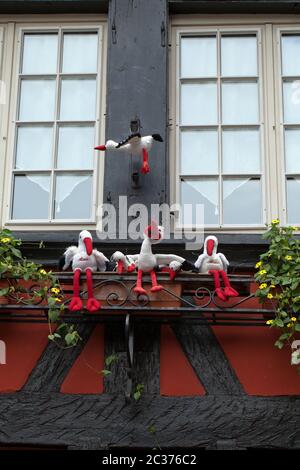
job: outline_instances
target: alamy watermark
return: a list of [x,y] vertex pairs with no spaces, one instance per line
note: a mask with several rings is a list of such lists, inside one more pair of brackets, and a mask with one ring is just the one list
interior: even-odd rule
[[[158,224],[164,226],[164,239],[169,240],[173,239],[178,240],[182,240],[185,244],[187,250],[199,249],[202,247],[204,238],[204,204],[186,204],[182,205],[176,204],[169,205],[165,203],[161,204],[152,204],[150,208],[141,203],[136,203],[128,206],[128,196],[119,196],[118,208],[111,204],[104,204],[99,207],[97,213],[97,235],[100,240],[111,239],[128,240],[137,241],[143,238],[143,233],[150,221],[154,221]],[[190,221],[189,226],[182,222]]]

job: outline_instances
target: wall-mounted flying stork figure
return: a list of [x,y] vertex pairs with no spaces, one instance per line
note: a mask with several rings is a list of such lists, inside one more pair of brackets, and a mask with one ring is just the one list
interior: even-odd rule
[[126,151],[134,155],[142,156],[143,160],[141,171],[142,174],[147,174],[150,170],[148,159],[148,153],[151,149],[154,141],[164,142],[162,138],[159,134],[154,134],[142,137],[140,133],[132,133],[125,139],[119,143],[112,140],[108,140],[105,145],[101,145],[94,148],[97,150],[103,151],[107,150]]
[[[239,295],[237,291],[231,287],[229,280],[227,276],[227,271],[229,263],[224,254],[220,253],[217,253],[218,239],[214,236],[209,236],[205,239],[204,246],[204,252],[200,255],[195,263],[195,267],[200,273],[209,274],[213,275],[215,287],[215,291],[217,295],[222,301],[226,301],[230,297],[236,297]],[[224,289],[221,288],[220,280],[219,275],[220,275],[224,283]]]
[[79,234],[79,241],[78,246],[72,246],[68,247],[60,261],[60,268],[64,270],[71,266],[74,273],[73,286],[73,297],[69,305],[69,310],[74,311],[80,311],[83,307],[83,303],[80,297],[80,277],[82,272],[85,272],[87,281],[88,293],[88,299],[86,307],[89,312],[95,312],[100,309],[101,305],[99,301],[94,298],[93,290],[92,273],[99,271],[106,271],[109,265],[109,260],[100,252],[93,248],[93,243],[91,233],[85,230]]

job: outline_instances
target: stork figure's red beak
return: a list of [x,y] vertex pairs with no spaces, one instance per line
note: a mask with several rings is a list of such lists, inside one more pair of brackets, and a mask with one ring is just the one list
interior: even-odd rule
[[92,240],[90,238],[86,238],[83,240],[86,248],[87,255],[90,256],[92,254],[93,248]]
[[106,146],[105,145],[101,145],[93,148],[96,150],[105,151],[106,150]]
[[160,240],[161,236],[161,235],[159,231],[157,223],[154,221],[152,221],[150,225],[146,228],[144,233],[151,239],[154,240]]
[[118,274],[122,274],[125,269],[124,270],[124,265],[123,261],[119,260],[117,264],[117,270]]
[[211,239],[210,238],[207,242],[207,253],[210,257],[212,255],[214,247],[214,241]]

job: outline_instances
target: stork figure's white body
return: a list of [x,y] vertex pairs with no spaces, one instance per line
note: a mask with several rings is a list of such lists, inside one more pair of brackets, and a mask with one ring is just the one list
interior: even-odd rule
[[117,270],[118,274],[122,274],[124,272],[133,272],[136,268],[136,264],[134,260],[132,259],[130,255],[126,255],[119,251],[116,251],[111,257],[111,262],[112,260],[115,264],[116,262]]
[[87,311],[94,312],[100,309],[100,302],[94,298],[92,280],[92,273],[99,271],[106,271],[106,265],[109,261],[104,254],[94,249],[93,248],[92,236],[89,231],[84,230],[79,235],[79,241],[78,246],[71,246],[67,248],[64,254],[64,263],[61,269],[65,270],[71,266],[74,273],[73,288],[73,297],[68,308],[72,311],[77,311],[82,310],[83,306],[79,291],[80,276],[82,272],[86,272],[88,291]]
[[[226,301],[228,297],[234,297],[238,296],[238,292],[233,289],[230,284],[227,274],[229,263],[224,254],[220,253],[217,253],[218,241],[216,237],[212,236],[208,236],[205,240],[203,254],[200,255],[195,263],[195,268],[201,273],[206,274],[210,274],[214,277],[215,289],[217,295],[221,300]],[[221,288],[219,274],[224,282],[224,289]]]
[[151,149],[154,141],[163,141],[162,137],[158,134],[154,134],[142,137],[139,133],[135,133],[130,135],[125,139],[119,143],[113,140],[108,140],[105,145],[101,145],[94,148],[97,150],[105,151],[106,150],[125,151],[134,155],[141,156],[143,157],[143,163],[141,171],[144,174],[148,173],[150,170],[148,159],[148,153]]

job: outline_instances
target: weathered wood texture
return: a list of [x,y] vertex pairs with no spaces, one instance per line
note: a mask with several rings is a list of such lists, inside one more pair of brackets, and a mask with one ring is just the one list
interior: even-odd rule
[[22,443],[78,446],[93,440],[93,447],[103,448],[113,446],[153,447],[157,446],[148,427],[154,425],[157,431],[156,436],[161,447],[192,446],[204,447],[214,445],[219,441],[235,439],[238,447],[283,447],[288,448],[299,447],[300,427],[300,398],[269,398],[221,396],[217,397],[209,396],[198,398],[168,398],[144,396],[140,402],[125,405],[124,398],[109,395],[97,396],[63,396],[56,393],[38,394],[21,392],[12,396],[0,395],[0,443]]
[[31,13],[40,13],[44,14],[49,13],[105,13],[108,8],[108,4],[109,0],[0,0],[0,13],[22,14]]
[[239,12],[246,13],[300,13],[300,2],[292,0],[169,0],[169,8],[171,13],[181,13],[185,14],[190,13],[235,13]]
[[203,386],[208,394],[217,395],[240,395],[244,393],[243,388],[238,379],[234,371],[231,367],[214,334],[209,326],[204,326],[188,325],[183,322],[172,326],[182,348],[194,369]]
[[60,348],[52,342],[50,342],[39,360],[37,365],[30,375],[26,383],[23,388],[24,391],[29,392],[47,391],[58,392],[64,380],[75,361],[81,352],[95,327],[95,325],[89,324],[78,324],[76,328],[82,339],[77,346],[66,350]]

